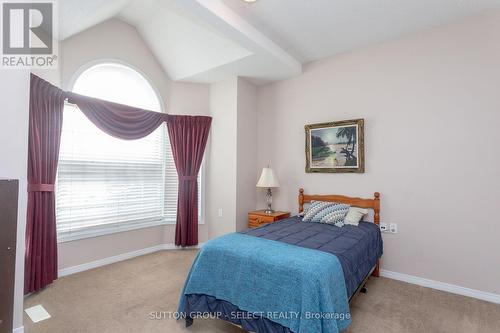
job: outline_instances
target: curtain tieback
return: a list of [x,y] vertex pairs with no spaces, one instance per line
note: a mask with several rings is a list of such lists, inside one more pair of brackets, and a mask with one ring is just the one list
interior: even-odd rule
[[54,188],[55,188],[54,184],[28,184],[28,192],[54,192]]
[[181,176],[180,175],[179,180],[184,181],[195,181],[197,180],[197,176]]

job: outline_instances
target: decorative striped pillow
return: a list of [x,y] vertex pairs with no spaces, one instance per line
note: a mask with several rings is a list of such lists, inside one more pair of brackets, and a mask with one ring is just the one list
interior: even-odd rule
[[316,222],[337,225],[335,226],[342,227],[344,224],[344,219],[347,214],[349,210],[350,206],[346,204],[331,202],[315,201],[311,201],[311,205],[304,215],[303,221],[310,222]]

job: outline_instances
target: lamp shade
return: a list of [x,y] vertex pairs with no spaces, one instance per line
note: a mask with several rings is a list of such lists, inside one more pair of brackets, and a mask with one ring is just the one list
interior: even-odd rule
[[279,187],[279,182],[277,177],[274,171],[270,168],[263,168],[260,178],[257,184],[257,187],[266,188],[274,188]]

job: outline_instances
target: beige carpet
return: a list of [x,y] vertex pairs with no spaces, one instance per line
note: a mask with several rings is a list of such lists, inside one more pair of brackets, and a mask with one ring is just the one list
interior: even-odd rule
[[[221,320],[196,320],[193,326],[187,329],[179,322],[173,319],[150,319],[151,312],[159,312],[176,310],[179,293],[196,252],[189,250],[183,251],[164,251],[88,271],[62,278],[40,293],[28,297],[25,301],[25,309],[41,303],[53,317],[38,323],[33,323],[25,314],[24,323],[26,333],[60,333],[97,332],[102,333],[115,332],[119,333],[160,332],[165,333],[188,332],[240,332],[244,331]],[[383,278],[370,278],[368,285],[368,294],[360,294],[351,306],[353,322],[348,333],[393,332],[500,332],[500,306],[477,300],[420,287]]]

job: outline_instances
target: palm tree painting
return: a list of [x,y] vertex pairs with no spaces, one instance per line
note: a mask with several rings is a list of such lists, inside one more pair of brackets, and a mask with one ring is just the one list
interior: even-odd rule
[[320,124],[306,125],[306,172],[364,172],[364,157],[363,128],[364,122],[362,118],[357,120],[336,122]]
[[357,139],[356,141],[357,126],[347,126],[345,127],[341,127],[337,129],[336,137],[341,141],[342,139],[347,140],[346,146],[341,148],[340,152],[345,158],[344,166],[352,167],[353,166],[357,166],[357,158],[355,155],[356,145]]

